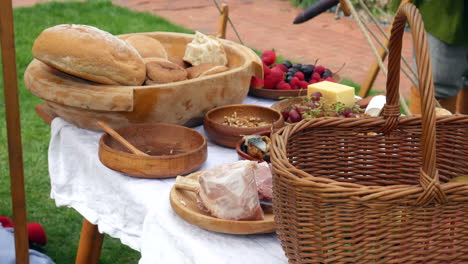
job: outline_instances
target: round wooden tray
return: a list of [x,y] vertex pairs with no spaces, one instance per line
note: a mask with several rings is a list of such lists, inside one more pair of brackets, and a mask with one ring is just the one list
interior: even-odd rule
[[[216,218],[203,211],[198,208],[196,196],[194,192],[178,189],[173,186],[170,193],[170,202],[173,209],[181,218],[190,223],[204,229],[216,232],[231,234],[239,234],[243,235],[250,234],[258,234],[275,232],[274,214],[265,212],[265,219],[258,221],[240,221],[228,220]],[[197,179],[201,171],[185,176],[193,179]]]
[[[307,95],[307,89],[293,90],[275,90],[277,89],[256,88],[250,87],[249,90],[249,95],[250,95],[263,98],[281,100],[279,99],[284,99],[288,97],[292,97],[303,96]],[[342,81],[341,77],[337,74],[336,73],[333,77],[338,84]]]
[[99,158],[102,163],[109,168],[135,177],[148,178],[163,178],[174,177],[192,172],[199,168],[207,160],[207,143],[204,136],[195,130],[182,126],[170,124],[156,123],[150,123],[146,124],[136,124],[129,126],[116,129],[119,134],[138,149],[150,155],[151,156],[142,156],[131,153],[118,142],[107,134],[103,134],[99,142]]

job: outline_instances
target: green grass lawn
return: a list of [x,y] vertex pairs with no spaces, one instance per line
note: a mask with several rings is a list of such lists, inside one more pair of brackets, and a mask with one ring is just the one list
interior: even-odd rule
[[[49,240],[47,246],[38,249],[47,254],[58,264],[65,264],[74,263],[81,225],[82,218],[75,210],[68,208],[56,208],[54,201],[50,197],[50,183],[48,173],[47,153],[50,136],[50,127],[37,116],[34,111],[34,106],[42,101],[25,89],[22,77],[27,66],[33,58],[31,52],[34,39],[46,28],[59,24],[71,23],[92,25],[116,35],[126,33],[159,31],[192,32],[148,13],[140,13],[116,6],[107,1],[89,1],[84,3],[74,2],[61,3],[57,2],[46,3],[26,8],[14,8],[14,18],[18,79],[21,113],[21,119],[25,181],[27,197],[27,206],[28,222],[38,222],[44,226]],[[12,217],[12,210],[8,169],[8,163],[3,86],[3,75],[0,85],[0,216]],[[119,240],[106,236],[104,242],[101,258],[101,263],[137,263],[140,257],[139,253],[121,244]]]
[[[92,25],[116,35],[126,33],[160,31],[187,32],[191,31],[169,23],[162,19],[148,13],[138,13],[113,5],[108,1],[89,1],[87,2],[50,2],[26,8],[15,8],[14,13],[14,19],[19,92],[21,111],[21,120],[23,147],[25,181],[27,197],[27,206],[28,222],[38,222],[44,226],[49,240],[48,245],[38,249],[48,255],[58,264],[74,263],[81,225],[82,218],[75,210],[68,208],[57,208],[54,202],[50,197],[50,183],[48,173],[47,153],[50,136],[50,127],[37,116],[34,111],[34,107],[42,101],[25,89],[22,77],[27,66],[33,58],[31,52],[34,39],[46,28],[59,24],[71,23]],[[6,135],[4,98],[3,91],[3,76],[0,86],[0,216],[12,216]],[[119,240],[105,236],[101,257],[101,263],[137,263],[140,257],[139,253],[121,244]],[[357,86],[349,80],[345,80],[345,84]]]

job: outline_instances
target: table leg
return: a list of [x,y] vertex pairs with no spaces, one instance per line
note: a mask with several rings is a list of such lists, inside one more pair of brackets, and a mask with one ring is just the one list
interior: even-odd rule
[[99,263],[99,259],[101,251],[103,240],[104,234],[99,233],[97,226],[92,224],[84,218],[83,219],[82,227],[76,260],[75,264],[95,264]]

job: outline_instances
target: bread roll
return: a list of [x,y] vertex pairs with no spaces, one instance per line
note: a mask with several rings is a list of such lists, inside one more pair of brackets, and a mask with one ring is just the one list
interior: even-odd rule
[[156,58],[152,57],[152,58],[144,58],[146,65],[147,77],[150,79],[145,82],[145,84],[160,84],[173,82],[185,80],[187,79],[187,71],[183,68],[169,61],[160,58]]
[[152,57],[157,57],[165,59],[169,58],[168,57],[167,53],[163,45],[157,40],[151,37],[140,35],[135,35],[127,38],[126,41],[134,47],[139,53],[143,58]]
[[32,52],[34,57],[52,67],[72,75],[88,80],[104,84],[135,85],[140,85],[145,81],[146,73],[144,62],[136,50],[131,45],[107,32],[91,26],[83,25],[63,24],[46,29],[38,36],[33,45]]
[[191,79],[199,77],[217,73],[226,71],[230,69],[225,66],[220,65],[213,63],[204,63],[199,65],[188,68],[187,69],[188,74],[188,78]]
[[228,61],[226,53],[220,41],[214,37],[210,37],[201,33],[197,31],[194,38],[191,42],[187,44],[184,56],[184,61],[189,62],[192,66],[196,66],[205,63],[213,63],[225,66],[228,64]]

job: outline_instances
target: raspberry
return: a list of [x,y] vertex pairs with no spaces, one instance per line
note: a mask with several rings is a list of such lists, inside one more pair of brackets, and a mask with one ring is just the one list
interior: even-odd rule
[[309,84],[312,84],[317,83],[317,80],[313,79],[312,78],[309,82]]
[[325,81],[336,82],[332,77],[329,77],[325,79]]
[[252,76],[250,86],[254,88],[263,88],[264,84],[264,80],[261,78],[255,77],[257,76]]
[[296,76],[299,80],[303,81],[305,77],[303,73],[301,72],[296,72],[294,75],[295,78]]
[[276,55],[274,51],[272,50],[266,50],[268,51],[264,51],[261,56],[261,60],[268,66],[273,64],[274,63],[276,59]]
[[292,87],[295,86],[300,86],[300,82],[299,78],[295,77],[292,78],[290,83]]
[[273,67],[275,68],[278,68],[282,70],[283,72],[287,72],[288,70],[288,69],[285,65],[281,64],[277,64]]
[[301,89],[307,89],[307,88],[309,84],[305,81],[300,81],[300,83],[299,84]]
[[291,90],[291,86],[287,83],[285,81],[281,81],[277,84],[276,89],[281,90]]
[[321,75],[325,72],[325,67],[321,65],[319,65],[315,67],[315,72]]
[[321,79],[319,78],[321,78],[319,73],[315,72],[314,72],[311,79],[318,81]]
[[270,74],[271,70],[264,62],[263,65],[264,77],[268,76]]

